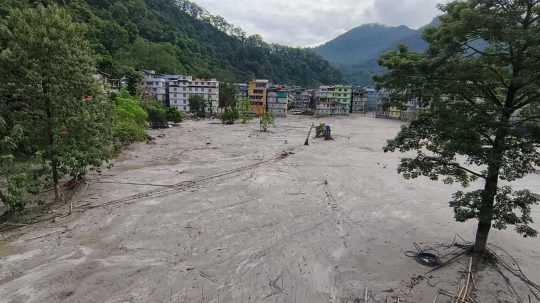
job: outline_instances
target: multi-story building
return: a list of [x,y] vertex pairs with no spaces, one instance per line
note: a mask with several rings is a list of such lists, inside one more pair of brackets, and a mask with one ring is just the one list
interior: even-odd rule
[[187,112],[190,110],[189,105],[189,100],[191,96],[198,95],[208,102],[207,112],[214,113],[218,111],[219,99],[219,82],[215,79],[194,79],[190,76],[180,75],[161,75],[151,71],[145,71],[145,77],[144,84],[146,92],[154,97],[160,102],[167,106],[176,108],[181,111]]
[[309,112],[311,108],[312,104],[314,98],[315,90],[309,89],[311,90],[305,90],[299,95],[295,101],[295,109],[302,112],[303,113]]
[[234,85],[236,89],[236,93],[235,98],[238,100],[243,100],[247,99],[249,95],[248,93],[249,89],[249,85],[246,83],[235,83]]
[[157,100],[165,105],[167,101],[167,80],[160,75],[153,71],[144,71],[144,81],[145,93],[152,96]]
[[349,114],[351,105],[352,91],[352,87],[348,86],[340,85],[334,86],[321,86],[316,93],[315,98],[316,98],[315,115],[319,116],[334,115],[345,115]]
[[217,113],[219,109],[219,82],[215,79],[194,79],[190,84],[188,88],[189,96],[199,96],[203,99],[207,101],[207,112],[212,113]]
[[272,87],[268,89],[267,96],[267,109],[269,113],[276,117],[286,117],[287,115],[288,106],[290,93],[285,87],[281,86]]
[[190,110],[189,105],[189,98],[191,95],[189,91],[192,80],[192,76],[179,76],[168,82],[168,106],[177,108],[180,111],[187,112]]
[[352,89],[352,97],[351,112],[354,113],[363,113],[367,112],[368,108],[368,95],[366,90],[362,88],[356,87]]
[[248,91],[248,95],[250,103],[251,108],[251,112],[255,113],[258,117],[266,113],[266,107],[267,93],[269,82],[268,80],[253,80],[249,82]]
[[367,93],[368,103],[367,105],[368,111],[372,112],[377,111],[381,103],[381,98],[379,93],[376,89],[372,88],[365,88],[365,89]]

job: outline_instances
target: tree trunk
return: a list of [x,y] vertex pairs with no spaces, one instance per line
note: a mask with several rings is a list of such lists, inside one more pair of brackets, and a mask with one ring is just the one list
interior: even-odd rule
[[491,227],[491,221],[479,221],[476,234],[476,238],[474,246],[473,251],[478,254],[483,254],[486,252],[487,248],[487,243],[489,234]]
[[[58,165],[57,160],[53,158],[51,162],[52,172],[54,186],[55,200],[57,203],[60,199],[60,191],[59,184]],[[55,157],[55,155],[52,156]]]
[[505,150],[505,141],[507,134],[507,126],[511,113],[509,112],[504,112],[501,118],[501,123],[496,133],[493,147],[488,164],[487,178],[486,178],[481,205],[479,211],[479,220],[473,252],[478,255],[482,255],[486,253],[489,233],[492,227],[493,213],[495,198],[497,194],[500,171]]
[[51,100],[49,99],[47,87],[42,84],[42,87],[45,100],[46,111],[47,119],[47,132],[49,148],[49,152],[48,156],[51,163],[52,175],[54,186],[55,200],[57,203],[60,199],[59,179],[58,168],[58,161],[56,153],[56,147],[54,135],[54,128],[55,124],[54,120],[52,104]]
[[1,190],[0,191],[0,200],[3,204],[7,206],[8,203],[7,198]]

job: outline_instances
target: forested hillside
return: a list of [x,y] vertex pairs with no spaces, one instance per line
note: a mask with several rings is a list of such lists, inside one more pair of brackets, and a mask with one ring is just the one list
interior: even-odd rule
[[[423,28],[417,30],[402,26],[394,27],[377,24],[367,24],[355,28],[313,50],[328,60],[340,69],[349,83],[360,85],[372,85],[372,75],[383,72],[383,69],[377,64],[380,57],[384,52],[395,49],[401,44],[406,45],[412,50],[422,52],[427,48],[427,44],[422,38],[422,34]],[[429,25],[435,25],[436,19]]]
[[163,73],[186,73],[198,76],[215,77],[224,81],[243,81],[254,78],[266,78],[279,83],[295,84],[309,86],[323,83],[330,84],[342,81],[341,73],[318,55],[309,50],[293,48],[265,43],[259,35],[248,36],[241,30],[229,24],[221,17],[211,15],[201,8],[185,0],[125,0],[121,1],[107,0],[43,0],[39,1],[25,0],[0,0],[0,16],[5,16],[10,8],[34,6],[38,2],[46,5],[54,3],[66,7],[76,21],[87,24],[87,36],[97,56],[98,70],[117,76],[123,75],[131,69],[153,69]]

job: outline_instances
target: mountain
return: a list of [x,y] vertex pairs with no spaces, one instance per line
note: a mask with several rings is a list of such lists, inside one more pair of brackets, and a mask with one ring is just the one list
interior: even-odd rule
[[[345,76],[346,80],[352,84],[359,85],[371,85],[373,74],[383,72],[377,63],[380,56],[386,51],[397,48],[401,44],[407,45],[411,50],[420,52],[425,50],[428,46],[422,37],[423,28],[417,30],[402,26],[393,27],[377,24],[367,24],[355,28],[324,44],[313,49],[317,53],[329,61],[341,70]],[[438,19],[435,19],[429,26],[436,26]]]
[[85,24],[88,30],[87,36],[96,54],[99,70],[117,77],[123,75],[130,70],[152,69],[162,73],[181,73],[204,77],[215,77],[223,81],[244,81],[255,78],[265,78],[277,83],[311,86],[323,83],[328,84],[338,83],[343,80],[341,72],[327,61],[311,50],[283,46],[264,42],[259,35],[248,36],[240,29],[230,24],[220,16],[213,16],[204,9],[187,0],[39,0],[0,0],[0,24],[11,8],[19,8],[32,7],[38,3],[63,5],[75,21]]

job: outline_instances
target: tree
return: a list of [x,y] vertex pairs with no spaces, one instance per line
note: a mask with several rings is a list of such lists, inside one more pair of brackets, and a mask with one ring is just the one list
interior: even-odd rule
[[387,144],[385,151],[415,152],[415,156],[402,159],[398,170],[406,178],[428,177],[433,180],[443,179],[446,183],[460,182],[464,187],[477,180],[481,181],[482,189],[466,193],[458,191],[449,205],[454,208],[456,220],[462,222],[476,218],[478,222],[474,251],[479,254],[485,253],[490,228],[505,229],[509,225],[514,225],[518,233],[528,236],[537,236],[537,231],[532,228],[531,206],[538,203],[538,197],[527,190],[511,190],[510,183],[534,171],[540,164],[540,116],[536,110],[540,103],[540,2],[536,0],[507,0],[501,1],[481,0],[453,1],[441,7],[444,14],[440,18],[440,26],[426,30],[423,37],[431,45],[425,54],[409,52],[405,46],[383,55],[379,63],[390,71],[375,80],[386,90],[394,101],[405,103],[413,97],[423,100],[429,109],[415,121],[403,128],[397,137]]
[[108,159],[111,135],[108,103],[103,100],[94,76],[96,72],[94,58],[88,43],[84,38],[85,32],[82,26],[73,22],[65,10],[54,6],[45,7],[39,6],[34,9],[11,10],[0,28],[0,89],[0,98],[8,112],[5,118],[8,126],[17,125],[23,129],[25,138],[24,155],[31,156],[41,153],[51,171],[50,175],[54,188],[56,200],[60,197],[59,181],[65,173],[79,177],[89,165],[100,165],[102,161]]
[[202,96],[198,95],[191,95],[188,101],[189,102],[190,112],[196,114],[196,116],[201,117],[205,117],[207,108],[208,108],[208,101],[203,98]]
[[177,108],[171,107],[167,109],[167,120],[175,123],[179,123],[183,121],[184,119],[184,113],[179,111]]
[[145,109],[148,114],[148,119],[151,124],[153,128],[168,128],[168,117],[167,110],[162,104],[157,101],[153,101],[145,104]]
[[236,100],[237,90],[236,88],[233,84],[229,83],[221,83],[220,85],[219,96],[219,107],[225,109],[232,109],[237,106],[236,105]]
[[144,77],[142,73],[129,68],[126,74],[127,82],[127,89],[130,95],[134,96],[138,96],[139,94],[140,87],[142,80],[143,82]]
[[122,89],[119,94],[115,99],[115,117],[113,127],[113,135],[115,142],[115,146],[120,147],[137,141],[141,141],[146,138],[145,129],[147,124],[148,116],[147,112],[141,107],[139,100],[129,94],[129,93],[126,89]]

